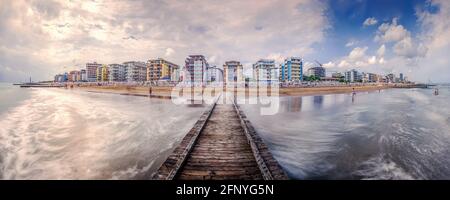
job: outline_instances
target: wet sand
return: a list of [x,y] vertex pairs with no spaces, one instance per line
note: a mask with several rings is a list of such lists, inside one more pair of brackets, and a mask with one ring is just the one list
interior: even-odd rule
[[[278,90],[274,90],[269,88],[267,90],[268,96],[302,96],[323,95],[328,94],[351,93],[353,89],[357,92],[380,90],[394,88],[394,86],[386,85],[372,85],[368,86],[347,86],[305,87],[293,87],[279,88]],[[74,86],[73,89],[77,89],[94,92],[115,93],[119,94],[142,95],[149,95],[149,87],[141,86]],[[167,86],[153,86],[151,94],[157,96],[171,96],[173,87]],[[256,96],[259,94],[257,88],[239,88],[234,91],[243,95],[245,91],[245,96]],[[207,87],[203,89],[204,93],[208,94],[212,94],[219,93],[225,91],[233,91],[234,88],[231,89],[227,88],[223,89],[218,87],[216,88]],[[177,88],[180,94],[184,93],[187,94],[191,93],[191,88]],[[196,94],[201,93],[202,88],[194,88]]]

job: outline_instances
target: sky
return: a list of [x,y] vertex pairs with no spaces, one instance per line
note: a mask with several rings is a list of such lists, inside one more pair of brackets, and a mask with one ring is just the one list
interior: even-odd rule
[[87,0],[83,1],[71,0],[0,0],[0,82],[16,82],[28,80],[52,80],[55,74],[85,68],[85,63],[95,61],[102,64],[120,63],[133,60],[140,61],[161,57],[183,66],[186,56],[194,54],[204,54],[211,65],[222,66],[225,61],[238,60],[243,64],[247,75],[251,73],[251,65],[261,58],[274,59],[280,64],[285,57],[294,56],[302,57],[305,61],[305,68],[314,66],[317,59],[330,72],[354,69],[360,71],[384,74],[391,73],[402,73],[411,80],[421,82],[450,82],[450,1],[446,0],[284,0],[186,0]]

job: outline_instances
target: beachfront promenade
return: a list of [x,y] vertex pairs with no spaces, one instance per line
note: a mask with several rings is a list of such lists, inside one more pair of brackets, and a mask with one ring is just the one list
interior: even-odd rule
[[159,169],[152,179],[165,180],[171,180],[175,179],[188,180],[280,180],[288,179],[285,173],[269,151],[266,145],[263,141],[257,134],[251,124],[236,104],[221,104],[222,98],[220,97],[216,101],[200,118],[197,122]]

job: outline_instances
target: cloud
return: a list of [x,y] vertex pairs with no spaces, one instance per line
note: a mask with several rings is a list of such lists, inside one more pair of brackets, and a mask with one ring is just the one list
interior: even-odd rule
[[379,26],[377,33],[374,39],[377,41],[384,43],[395,42],[399,41],[407,37],[410,37],[410,32],[405,29],[402,25],[398,25],[398,20],[397,18],[393,18],[392,23],[384,23]]
[[[428,49],[417,39],[413,39],[410,32],[405,28],[402,25],[398,24],[398,19],[393,17],[392,23],[384,23],[379,27],[375,37],[375,41],[378,41],[383,43],[394,43],[393,50],[395,55],[403,57],[407,59],[417,59],[417,57],[424,57]],[[380,48],[378,54],[384,53],[383,54],[378,56],[384,56],[385,48],[384,44]]]
[[371,18],[368,18],[364,21],[363,26],[370,26],[374,25],[378,23],[377,19],[373,17],[369,17]]
[[336,64],[335,63],[330,61],[330,62],[325,63],[324,62],[323,67],[328,68],[332,68],[336,67]]
[[384,44],[380,46],[380,47],[377,51],[377,56],[379,57],[383,57],[385,54],[386,48]]
[[[436,82],[450,82],[450,60],[448,57],[450,50],[450,19],[450,1],[442,0],[431,0],[424,9],[419,9],[415,12],[419,19],[418,21],[423,31],[419,37],[423,39],[422,45],[416,46],[418,53],[423,53],[425,47],[427,51],[423,58],[417,61],[417,68],[413,71],[417,72],[412,74],[412,78],[417,80],[426,81],[430,80]],[[408,54],[408,41],[405,41],[403,48],[405,54]],[[436,8],[430,11],[429,7]]]
[[[23,71],[32,71],[32,76],[50,80],[55,73],[61,72],[67,68],[74,68],[73,59],[82,64],[93,61],[104,63],[118,63],[130,60],[139,60],[144,61],[154,57],[170,56],[170,60],[181,65],[188,54],[203,54],[207,57],[216,56],[216,64],[220,66],[225,61],[231,59],[239,60],[243,63],[252,63],[259,59],[276,52],[283,56],[303,56],[314,53],[313,45],[322,42],[330,25],[326,14],[327,6],[326,2],[306,0],[289,0],[209,1],[197,0],[189,1],[163,0],[109,1],[104,0],[88,1],[36,1],[20,0],[14,1],[0,0],[1,9],[0,18],[0,49],[4,56],[17,54],[31,62],[21,64]],[[2,77],[23,78],[14,72],[17,68],[12,58],[0,60],[0,65],[13,71],[2,70]],[[44,70],[31,70],[39,67],[35,63],[44,64]]]
[[353,40],[351,40],[344,45],[347,47],[351,47],[357,44],[358,42],[358,41],[351,39]]
[[167,57],[169,57],[175,53],[175,52],[176,51],[171,48],[167,48],[164,55]]
[[365,54],[368,48],[368,47],[357,47],[353,49],[348,56],[349,59],[352,60],[358,60],[363,58],[367,55]]
[[405,38],[394,45],[393,49],[395,54],[401,56],[408,58],[424,57],[426,54],[428,49],[422,44],[414,44],[411,37],[407,37]]

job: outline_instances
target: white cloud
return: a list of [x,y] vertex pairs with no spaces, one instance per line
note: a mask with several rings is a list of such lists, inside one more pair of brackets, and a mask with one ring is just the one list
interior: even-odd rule
[[176,53],[174,52],[176,51],[171,48],[167,48],[165,52],[165,56],[168,57],[169,57],[173,54]]
[[384,44],[380,46],[380,47],[377,51],[377,56],[379,57],[383,57],[385,54],[386,48]]
[[351,47],[357,44],[359,42],[353,39],[349,41],[348,41],[345,46],[347,47]]
[[328,62],[324,64],[323,63],[323,67],[327,68],[331,68],[336,67],[336,64],[335,63],[330,61],[331,62]]
[[[424,81],[424,82],[429,80],[439,82],[450,82],[450,61],[449,57],[450,47],[450,1],[444,0],[430,0],[430,6],[438,7],[437,11],[433,13],[425,10],[418,10],[417,15],[419,18],[419,22],[423,32],[420,36],[423,40],[422,46],[418,46],[418,52],[423,52],[425,47],[427,50],[423,58],[417,61],[417,67],[412,75],[413,79]],[[408,46],[408,41],[405,41],[404,46]],[[404,50],[406,54],[408,51]]]
[[[403,57],[407,59],[417,59],[417,57],[424,57],[428,49],[417,39],[413,39],[410,32],[405,28],[402,25],[398,24],[398,19],[393,17],[392,23],[383,23],[378,29],[377,33],[375,37],[375,41],[378,41],[384,43],[391,43],[395,43],[393,47],[393,51],[395,55]],[[377,54],[380,57],[384,55],[385,50],[385,46],[383,44],[378,51]]]
[[375,64],[376,64],[377,60],[376,61],[376,56],[373,56],[369,58],[367,62],[367,63],[372,65]]
[[391,23],[384,23],[379,26],[377,33],[375,37],[375,41],[378,41],[383,43],[396,42],[401,40],[407,37],[410,37],[410,32],[405,29],[402,25],[398,25],[398,19],[394,18]]
[[427,47],[421,44],[418,45],[414,43],[413,42],[411,37],[407,37],[402,40],[396,43],[393,48],[395,54],[401,56],[408,58],[424,57],[426,55],[427,51]]
[[378,23],[377,19],[373,17],[369,17],[371,18],[368,18],[364,21],[363,26],[370,26],[374,25]]
[[364,48],[358,47],[357,47],[353,49],[350,53],[348,57],[351,60],[357,60],[365,57],[367,55],[365,54],[368,48],[369,47],[362,47]]
[[[288,0],[210,1],[196,0],[187,2],[174,0],[162,1],[157,0],[115,1],[100,0],[92,1],[36,1],[20,0],[14,1],[0,0],[1,9],[0,18],[0,65],[17,70],[28,71],[34,78],[51,79],[54,74],[75,66],[83,67],[84,63],[94,60],[101,63],[116,63],[132,60],[140,60],[144,61],[153,57],[169,56],[172,61],[181,65],[188,54],[204,54],[207,58],[216,55],[215,63],[219,65],[229,59],[239,60],[244,63],[251,62],[275,52],[283,56],[305,56],[314,52],[313,44],[323,41],[326,30],[330,27],[326,14],[327,6],[325,2],[305,0]],[[5,70],[1,77],[25,77]],[[10,55],[19,55],[29,61],[20,64]],[[38,70],[37,62],[44,70]]]

